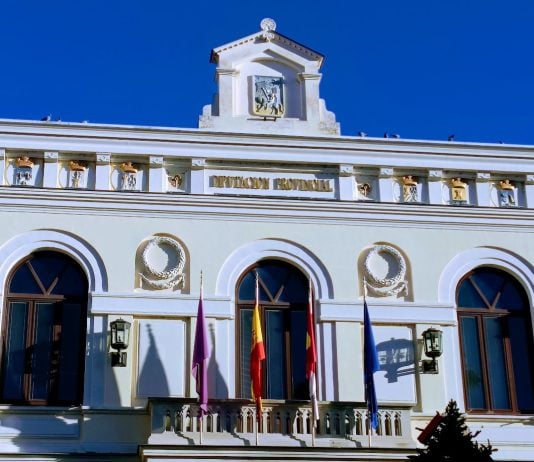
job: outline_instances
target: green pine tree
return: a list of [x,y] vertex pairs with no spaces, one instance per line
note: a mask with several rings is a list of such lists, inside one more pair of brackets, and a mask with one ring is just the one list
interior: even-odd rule
[[460,412],[455,401],[451,400],[448,404],[443,419],[436,428],[428,440],[427,447],[423,449],[417,449],[417,455],[407,457],[412,461],[427,462],[483,462],[492,461],[491,455],[495,450],[488,441],[487,445],[480,444],[473,439],[479,434],[472,434],[465,423],[465,417]]

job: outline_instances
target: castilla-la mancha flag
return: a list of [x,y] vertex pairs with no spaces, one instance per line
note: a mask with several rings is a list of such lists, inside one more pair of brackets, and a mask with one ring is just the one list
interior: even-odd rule
[[255,304],[253,312],[252,323],[251,349],[250,366],[251,384],[252,398],[256,401],[257,419],[260,420],[262,412],[262,362],[265,358],[265,351],[259,314],[259,289],[258,276],[256,276],[256,287]]
[[315,339],[315,335],[313,309],[313,301],[311,284],[310,280],[309,287],[309,295],[307,315],[306,351],[306,376],[309,386],[309,394],[312,405],[314,420],[319,419],[318,403],[317,398],[316,372],[317,356]]

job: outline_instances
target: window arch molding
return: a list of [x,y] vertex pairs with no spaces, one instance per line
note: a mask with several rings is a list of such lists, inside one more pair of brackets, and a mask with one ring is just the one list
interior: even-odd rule
[[271,259],[279,259],[287,262],[295,266],[311,279],[313,288],[316,294],[316,298],[323,299],[332,299],[334,295],[332,281],[323,263],[310,251],[293,242],[275,239],[262,239],[244,245],[235,250],[224,262],[218,274],[216,285],[216,294],[234,299],[236,285],[246,270],[260,260]]
[[534,269],[530,264],[516,254],[505,250],[489,247],[480,247],[465,251],[455,256],[446,266],[441,274],[438,286],[438,302],[456,306],[456,293],[458,285],[465,275],[476,268],[481,266],[494,267],[508,272],[519,281],[526,292],[532,307],[534,300]]
[[15,236],[0,247],[0,253],[3,257],[0,263],[0,282],[5,285],[8,276],[17,264],[34,251],[45,250],[53,250],[62,252],[74,259],[82,268],[88,279],[89,291],[99,293],[107,291],[108,287],[107,273],[102,259],[95,249],[88,243],[79,237],[62,231],[46,229],[42,230],[34,230]]

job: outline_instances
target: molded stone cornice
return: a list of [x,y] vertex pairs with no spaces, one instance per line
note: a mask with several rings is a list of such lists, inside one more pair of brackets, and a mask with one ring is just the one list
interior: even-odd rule
[[104,213],[123,214],[130,216],[209,218],[213,220],[234,220],[302,223],[341,224],[351,226],[378,226],[408,228],[468,229],[490,231],[521,232],[534,232],[534,210],[521,208],[467,207],[452,207],[448,205],[439,205],[342,201],[283,199],[263,197],[256,198],[232,196],[188,195],[171,195],[160,193],[130,193],[106,191],[35,189],[0,187],[0,206],[3,212],[12,211],[30,213],[65,213],[74,209],[77,214],[100,215]]

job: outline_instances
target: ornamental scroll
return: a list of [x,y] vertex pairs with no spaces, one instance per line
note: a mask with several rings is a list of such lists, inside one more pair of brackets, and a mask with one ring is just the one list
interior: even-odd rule
[[138,274],[143,284],[145,284],[155,290],[172,289],[176,287],[184,287],[185,281],[185,276],[184,271],[186,260],[186,255],[182,246],[176,239],[165,236],[152,236],[146,243],[139,257],[140,263],[140,270]]
[[369,292],[378,297],[392,296],[396,296],[400,294],[408,295],[408,282],[406,278],[407,267],[406,262],[402,254],[392,246],[383,244],[379,245],[374,245],[368,252],[363,261],[364,279],[364,283]]

